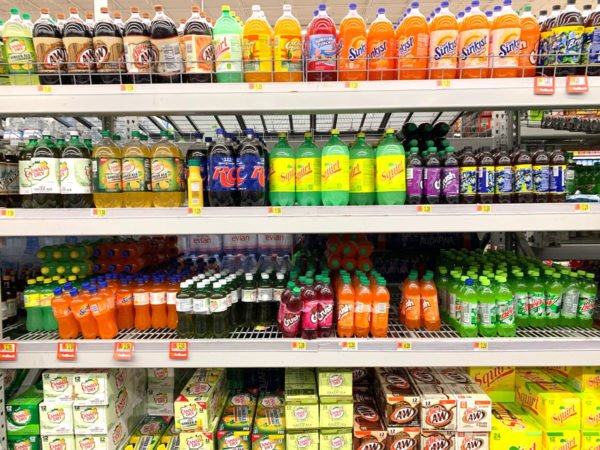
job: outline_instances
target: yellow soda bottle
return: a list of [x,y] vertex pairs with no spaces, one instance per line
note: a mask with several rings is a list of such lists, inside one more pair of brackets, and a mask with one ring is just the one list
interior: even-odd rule
[[274,76],[275,82],[301,82],[303,79],[302,64],[302,38],[300,22],[292,15],[292,6],[287,4],[283,6],[283,15],[277,20],[274,30]]
[[273,74],[273,51],[272,47],[273,43],[273,31],[268,23],[258,5],[252,5],[252,15],[246,22],[243,28],[243,46],[244,78],[245,82],[271,82]]
[[106,130],[102,132],[102,138],[94,147],[92,153],[92,168],[94,195],[93,193],[94,203],[97,208],[120,208],[122,205],[122,181],[121,176],[122,166],[122,157],[121,152],[112,139],[110,131]]
[[123,202],[125,207],[137,208],[152,207],[151,179],[151,154],[150,150],[140,138],[140,131],[133,131],[131,140],[125,143],[122,152],[122,174]]
[[182,154],[179,148],[169,138],[169,134],[164,129],[161,133],[161,139],[152,147],[151,152],[152,156],[151,165],[152,203],[154,207],[181,207],[184,203],[184,167]]

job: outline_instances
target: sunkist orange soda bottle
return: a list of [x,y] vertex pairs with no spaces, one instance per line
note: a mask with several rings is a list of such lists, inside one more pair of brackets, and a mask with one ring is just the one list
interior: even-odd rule
[[392,22],[386,17],[384,8],[379,8],[376,19],[372,22],[368,32],[367,39],[368,75],[368,80],[393,80],[397,78],[396,65],[396,40],[394,28]]
[[490,65],[492,78],[512,78],[517,77],[518,73],[521,32],[521,25],[518,16],[512,8],[512,0],[504,0],[502,9],[498,15],[494,18],[491,28],[491,43],[490,47],[491,58]]
[[139,278],[138,277],[133,288],[133,297],[135,316],[134,321],[134,325],[137,330],[145,330],[151,328],[150,296],[147,286],[145,284],[143,279]]
[[458,44],[458,24],[454,15],[450,12],[448,0],[441,2],[441,10],[433,19],[429,25],[430,35],[429,56],[430,79],[452,79],[456,78],[457,66]]
[[338,38],[339,60],[338,64],[339,72],[339,81],[358,81],[366,79],[367,67],[367,36],[366,23],[356,10],[358,6],[354,3],[349,3],[349,11],[340,24]]
[[116,298],[115,300],[117,312],[117,325],[120,330],[132,328],[134,327],[134,315],[133,296],[132,289],[130,285],[130,278],[123,278],[116,292]]
[[396,31],[398,66],[398,76],[400,80],[420,80],[429,78],[427,70],[428,65],[429,43],[430,38],[429,33],[429,28],[425,16],[419,12],[419,2],[411,2],[411,12],[404,19]]
[[421,295],[417,272],[410,272],[408,281],[405,287],[403,309],[404,323],[407,329],[412,330],[418,330],[421,326],[421,320],[420,316],[421,308],[420,304],[421,302]]
[[540,37],[540,26],[538,22],[531,12],[531,6],[524,7],[520,17],[521,34],[520,39],[520,54],[518,75],[525,77],[532,77],[536,74],[538,46]]
[[86,339],[96,339],[98,336],[98,327],[96,321],[92,315],[89,304],[89,294],[82,292],[80,293],[77,288],[73,288],[69,293],[71,300],[71,308],[75,318],[78,321],[82,336]]
[[386,281],[381,277],[376,277],[376,285],[374,288],[371,327],[371,335],[374,337],[387,337],[388,329],[389,309],[390,295],[386,285]]
[[60,339],[76,339],[79,335],[79,325],[71,310],[70,303],[70,296],[59,287],[54,289],[54,297],[51,304],[53,313],[58,325],[58,331]]
[[180,289],[179,283],[177,282],[177,278],[173,277],[169,279],[169,283],[166,287],[167,314],[167,326],[169,329],[176,330],[178,325],[178,316],[176,308],[176,297]]
[[302,61],[302,36],[300,23],[292,14],[292,6],[287,4],[283,6],[283,14],[277,21],[274,28],[274,78],[276,82],[301,82],[303,78]]
[[488,66],[490,31],[490,25],[486,16],[479,8],[480,0],[474,0],[471,4],[471,11],[460,24],[458,60],[459,64],[459,77],[468,79],[479,78],[489,78],[489,73]]
[[163,278],[155,274],[150,290],[151,322],[152,328],[159,329],[167,327],[167,318],[166,295],[166,287],[163,282]]
[[117,326],[110,305],[109,292],[105,289],[99,292],[96,286],[91,286],[89,303],[92,314],[97,324],[99,334],[102,339],[112,339],[116,337],[118,333]]

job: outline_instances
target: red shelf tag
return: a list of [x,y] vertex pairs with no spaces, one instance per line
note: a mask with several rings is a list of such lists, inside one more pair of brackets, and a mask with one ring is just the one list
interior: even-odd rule
[[585,93],[589,91],[588,78],[584,75],[579,75],[575,76],[568,76],[566,84],[567,89],[567,93],[574,94]]
[[189,357],[189,343],[186,341],[174,341],[169,343],[169,355],[170,359],[179,360],[187,360]]
[[539,95],[553,95],[555,92],[555,77],[534,77],[534,94]]
[[132,359],[134,350],[134,346],[133,342],[115,342],[114,348],[113,359],[123,361],[128,361]]
[[0,361],[15,361],[17,358],[17,344],[12,342],[5,342],[0,344]]
[[76,360],[77,356],[77,342],[58,342],[57,345],[57,359],[60,360],[69,361]]

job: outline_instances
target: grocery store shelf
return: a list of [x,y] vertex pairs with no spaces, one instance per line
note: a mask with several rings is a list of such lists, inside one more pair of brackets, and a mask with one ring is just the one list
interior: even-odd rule
[[[30,333],[17,340],[17,361],[0,363],[3,368],[68,367],[86,368],[123,366],[128,367],[245,367],[392,366],[491,366],[506,365],[529,366],[568,365],[600,365],[600,330],[566,329],[519,329],[515,338],[485,338],[471,339],[461,338],[445,324],[440,332],[408,331],[392,320],[388,339],[344,339],[334,338],[305,341],[281,338],[277,331],[258,331],[239,329],[232,333],[229,339],[189,340],[189,360],[174,360],[169,358],[169,342],[176,337],[173,331],[121,332],[120,340],[135,343],[132,361],[118,361],[113,358],[114,341],[77,341],[77,359],[73,361],[59,361],[56,356],[58,339],[55,333]],[[306,346],[297,346],[300,341]]]
[[533,78],[456,80],[380,81],[346,83],[342,82],[320,83],[265,83],[142,85],[130,85],[126,88],[119,85],[63,86],[12,86],[0,88],[0,116],[53,115],[107,115],[112,116],[156,114],[259,114],[279,113],[284,114],[307,113],[424,111],[512,110],[516,109],[589,108],[600,106],[600,77],[589,77],[589,92],[582,94],[566,94],[566,78],[556,78],[555,95],[534,95]]
[[571,260],[600,260],[600,244],[599,242],[583,244],[566,242],[568,243],[563,243],[559,246],[546,247],[542,248],[534,248],[532,249],[536,257],[540,259],[553,260],[557,261],[558,260],[566,261]]
[[23,209],[9,210],[10,214],[0,211],[0,236],[54,236],[77,235],[83,236],[122,235],[268,233],[338,233],[433,232],[508,231],[554,231],[595,230],[600,229],[600,204],[586,204],[584,209],[580,211],[578,204],[498,204],[488,205],[483,209],[477,205],[433,205],[424,209],[416,205],[393,206],[313,207],[284,207],[275,211],[266,207],[204,208],[199,215],[190,215],[187,208],[109,209],[105,210],[83,209]]

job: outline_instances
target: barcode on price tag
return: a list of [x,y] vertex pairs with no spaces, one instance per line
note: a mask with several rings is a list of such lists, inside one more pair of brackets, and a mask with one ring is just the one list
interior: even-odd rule
[[77,343],[73,342],[59,342],[57,345],[57,359],[70,361],[71,360],[75,360],[77,356]]
[[170,342],[169,351],[169,355],[170,359],[183,360],[187,360],[189,356],[189,343],[186,341],[176,341]]
[[115,360],[128,361],[132,359],[134,350],[134,344],[131,342],[115,342],[114,347],[114,352],[113,356]]

